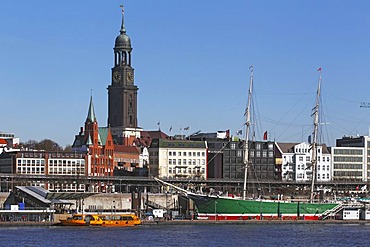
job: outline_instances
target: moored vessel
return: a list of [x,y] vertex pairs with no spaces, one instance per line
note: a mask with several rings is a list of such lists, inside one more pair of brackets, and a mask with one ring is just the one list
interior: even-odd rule
[[66,226],[81,226],[98,225],[102,225],[102,221],[99,217],[98,215],[88,214],[75,214],[71,216],[73,217],[69,217],[66,219],[60,219],[60,221],[61,225]]
[[99,217],[102,221],[102,226],[131,226],[140,225],[141,223],[140,219],[134,214],[113,214],[109,215],[100,215]]
[[61,225],[66,226],[122,226],[131,226],[140,225],[141,223],[140,219],[134,214],[85,214],[87,215],[81,214],[74,214],[73,216],[63,220],[60,220]]
[[250,66],[251,71],[247,106],[245,111],[246,123],[246,136],[244,142],[244,163],[245,171],[244,175],[243,198],[234,198],[210,195],[205,195],[192,193],[158,179],[155,180],[170,186],[183,193],[194,202],[196,206],[198,219],[223,220],[273,219],[292,220],[302,219],[303,220],[317,220],[322,219],[336,213],[341,207],[341,203],[324,203],[314,202],[314,183],[316,178],[317,148],[318,117],[321,80],[321,68],[319,69],[320,74],[316,99],[316,104],[314,108],[314,125],[312,149],[311,166],[312,171],[310,200],[304,201],[264,200],[266,199],[246,199],[248,170],[249,164],[249,152],[248,145],[249,143],[250,111],[253,83],[253,66]]

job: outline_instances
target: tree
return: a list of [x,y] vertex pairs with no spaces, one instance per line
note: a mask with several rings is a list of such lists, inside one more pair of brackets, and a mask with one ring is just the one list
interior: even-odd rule
[[63,151],[63,148],[59,146],[59,144],[49,139],[45,139],[41,141],[36,145],[36,147],[38,150],[53,151]]
[[21,143],[21,147],[25,148],[26,149],[40,150],[47,151],[63,151],[63,148],[57,143],[49,139],[45,139],[39,142],[38,142],[34,140],[30,140],[24,143]]
[[65,152],[72,152],[73,150],[72,151],[72,146],[70,145],[66,145],[64,149]]

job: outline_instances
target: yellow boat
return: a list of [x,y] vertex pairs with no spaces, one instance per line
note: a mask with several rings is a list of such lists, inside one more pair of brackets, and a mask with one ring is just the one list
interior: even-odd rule
[[141,224],[141,222],[139,218],[134,214],[112,214],[110,215],[99,215],[99,217],[102,221],[102,225],[105,226],[133,226]]
[[111,214],[107,215],[95,214],[74,214],[73,216],[68,218],[64,220],[60,220],[62,226],[68,226],[133,226],[141,224],[140,219],[134,214]]
[[102,219],[97,215],[89,214],[83,215],[85,214],[75,214],[71,217],[67,217],[69,218],[61,220],[60,221],[63,226],[79,226],[98,225],[102,225]]

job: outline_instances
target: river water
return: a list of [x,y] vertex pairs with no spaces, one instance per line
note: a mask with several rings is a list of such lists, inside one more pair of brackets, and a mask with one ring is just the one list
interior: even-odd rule
[[333,246],[339,247],[344,246],[370,246],[370,223],[368,224],[257,224],[235,225],[222,225],[218,224],[212,225],[144,225],[136,227],[120,228],[96,227],[63,227],[59,226],[47,227],[16,227],[0,228],[0,246],[49,246],[53,247],[62,246],[213,246],[259,246],[318,246],[322,247]]

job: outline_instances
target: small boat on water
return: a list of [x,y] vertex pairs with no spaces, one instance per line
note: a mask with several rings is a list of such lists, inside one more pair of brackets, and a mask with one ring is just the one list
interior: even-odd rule
[[71,217],[69,217],[66,219],[60,220],[61,225],[66,226],[79,226],[98,225],[102,225],[103,221],[102,220],[98,215],[88,214],[75,214]]
[[140,219],[134,214],[114,214],[112,215],[100,215],[99,217],[102,221],[102,225],[105,226],[131,226],[140,225],[141,223]]
[[61,225],[66,226],[131,226],[140,225],[141,223],[140,219],[134,214],[111,214],[107,215],[97,214],[74,214],[73,216],[63,220],[60,220]]

